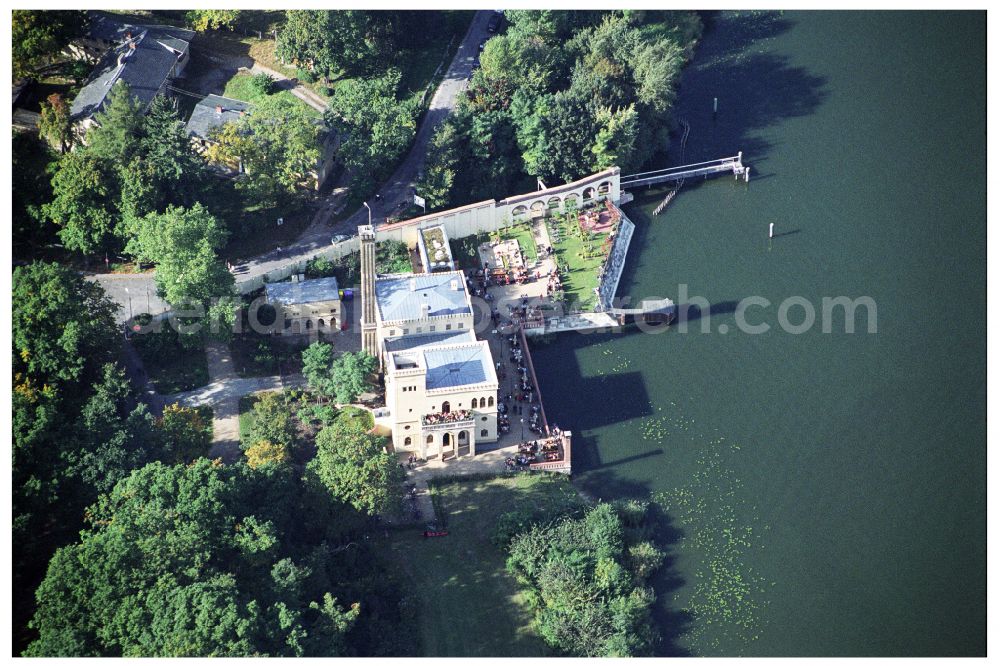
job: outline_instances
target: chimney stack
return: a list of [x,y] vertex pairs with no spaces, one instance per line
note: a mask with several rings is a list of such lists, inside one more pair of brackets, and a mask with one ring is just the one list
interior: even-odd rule
[[450,284],[453,291],[458,291],[459,289],[459,284],[457,279],[453,279]]
[[220,105],[216,105],[215,109],[216,115],[221,116],[223,111],[223,107]]

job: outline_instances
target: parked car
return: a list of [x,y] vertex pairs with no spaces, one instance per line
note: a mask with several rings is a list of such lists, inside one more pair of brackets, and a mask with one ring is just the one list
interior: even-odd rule
[[349,240],[350,236],[343,234],[334,234],[331,240],[331,244],[337,244]]
[[501,21],[503,17],[502,13],[499,13],[495,10],[489,21],[488,26],[488,31],[491,33],[495,33],[499,27]]

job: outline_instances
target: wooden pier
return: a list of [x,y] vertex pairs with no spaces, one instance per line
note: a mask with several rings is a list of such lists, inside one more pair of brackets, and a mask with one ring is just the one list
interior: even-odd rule
[[732,173],[736,179],[742,176],[748,182],[750,169],[742,163],[742,151],[735,156],[717,159],[705,162],[674,167],[653,171],[640,173],[621,177],[620,184],[621,189],[629,189],[641,186],[650,186],[662,183],[681,181],[699,176],[708,177],[721,174]]

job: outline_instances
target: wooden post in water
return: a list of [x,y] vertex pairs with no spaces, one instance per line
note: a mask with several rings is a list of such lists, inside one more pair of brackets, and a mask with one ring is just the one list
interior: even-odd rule
[[746,166],[744,176],[745,174],[745,182],[747,182],[747,184],[749,180],[750,168]]
[[769,224],[769,239],[772,239],[774,235],[773,232],[774,228],[774,224],[773,222]]
[[713,100],[713,115],[714,117],[717,113],[718,107],[718,99],[716,96]]

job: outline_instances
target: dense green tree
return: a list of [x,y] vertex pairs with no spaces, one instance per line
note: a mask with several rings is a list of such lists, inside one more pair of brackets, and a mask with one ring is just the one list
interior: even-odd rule
[[163,96],[156,96],[143,120],[143,131],[140,143],[140,151],[156,194],[155,209],[159,210],[169,203],[177,205],[194,205],[199,195],[203,193],[202,180],[205,176],[203,162],[191,151],[191,142],[183,123],[180,118],[176,100]]
[[278,96],[265,97],[255,104],[252,111],[236,121],[224,125],[213,132],[213,144],[205,155],[209,160],[235,168],[242,164],[246,172],[237,185],[251,201],[266,205],[279,204],[295,194],[311,177],[320,157],[321,126],[299,105]]
[[144,131],[144,110],[138,100],[132,96],[129,86],[124,81],[118,80],[112,87],[108,94],[106,103],[99,112],[94,115],[95,124],[87,131],[86,142],[90,153],[99,158],[107,160],[117,165],[123,165],[131,163],[134,157],[139,154]]
[[42,206],[42,213],[59,227],[58,236],[67,249],[89,255],[97,255],[114,247],[117,218],[117,212],[114,208],[113,199],[117,193],[115,180],[107,162],[97,157],[88,150],[77,150],[62,156],[52,179],[53,200]]
[[445,208],[449,203],[451,190],[454,183],[461,153],[461,137],[453,122],[444,121],[434,133],[428,146],[427,157],[423,173],[417,186],[417,193],[425,199],[429,211]]
[[13,369],[16,376],[20,375],[23,382],[31,382],[40,390],[43,385],[57,386],[63,383],[84,380],[87,369],[98,367],[112,358],[118,335],[114,317],[119,306],[108,299],[99,284],[86,280],[70,268],[50,263],[35,262],[29,265],[15,268],[12,281],[12,313]]
[[81,533],[79,542],[59,550],[51,561],[46,578],[37,591],[38,609],[32,624],[40,636],[25,653],[32,656],[337,656],[346,650],[344,636],[360,614],[357,603],[345,610],[331,593],[331,559],[328,548],[306,530],[296,530],[288,517],[304,499],[303,490],[285,470],[263,473],[202,459],[190,465],[169,467],[156,462],[134,472],[88,510],[88,528]]
[[323,429],[316,438],[317,450],[316,458],[309,463],[309,469],[314,473],[335,499],[369,515],[376,515],[395,505],[401,497],[401,484],[404,474],[393,454],[388,451],[386,439],[368,432],[359,423],[338,421]]
[[378,360],[365,351],[344,353],[333,361],[332,368],[332,378],[337,404],[346,404],[354,402],[359,395],[371,387],[371,376],[376,370],[378,366]]
[[553,95],[551,108],[539,123],[545,149],[538,162],[539,175],[548,182],[560,180],[569,182],[589,172],[590,162],[587,153],[594,131],[594,109],[586,99],[576,96],[567,90]]
[[38,67],[54,57],[75,36],[82,33],[86,24],[86,12],[75,10],[13,10],[11,19],[12,57],[13,78],[16,80],[28,75]]
[[302,372],[311,390],[323,397],[331,397],[335,394],[332,371],[333,357],[333,345],[321,342],[314,342],[302,352],[303,367]]
[[39,135],[47,141],[51,147],[60,153],[64,153],[72,146],[74,135],[70,123],[70,107],[59,93],[53,93],[42,103],[39,124]]
[[394,42],[390,25],[392,12],[378,12],[355,10],[288,10],[284,29],[279,32],[276,52],[281,58],[299,65],[324,77],[332,77],[343,72],[351,75],[371,73],[385,65],[394,48]]
[[537,524],[512,540],[506,567],[526,589],[526,598],[534,613],[534,627],[548,644],[565,655],[616,657],[649,655],[655,640],[655,632],[650,613],[655,597],[651,589],[645,586],[649,576],[662,562],[664,555],[649,541],[636,540],[642,529],[626,529],[618,509],[609,504],[599,504],[580,518],[567,518],[555,523]]
[[193,29],[199,32],[204,32],[210,30],[234,30],[243,12],[237,9],[218,9],[214,10],[191,10],[186,13],[185,18],[188,25]]
[[50,170],[58,157],[45,142],[40,140],[32,133],[22,132],[14,129],[11,143],[12,175],[11,209],[15,257],[22,249],[55,242],[57,228],[45,216],[42,206],[50,201],[52,194]]
[[231,296],[234,278],[215,254],[225,243],[227,232],[200,203],[188,209],[170,206],[163,214],[152,213],[143,219],[137,236],[136,253],[140,259],[151,261],[157,265],[156,278],[158,290],[169,303],[176,305],[195,303],[205,304],[214,298]]
[[415,110],[410,103],[397,101],[396,95],[400,80],[400,71],[391,70],[382,77],[371,79],[352,79],[337,87],[327,113],[327,121],[341,133],[339,158],[345,166],[357,172],[370,172],[379,177],[388,173],[412,142],[416,129]]
[[630,105],[617,111],[607,108],[599,108],[595,115],[595,120],[599,128],[591,150],[594,156],[593,167],[596,171],[618,165],[623,171],[630,171],[639,166],[634,160],[638,135],[638,115],[634,106]]
[[292,420],[290,407],[279,392],[267,392],[259,395],[253,406],[252,415],[253,419],[248,438],[243,445],[247,447],[262,442],[266,442],[288,448],[295,442],[295,425]]
[[[694,12],[507,10],[510,25],[506,33],[488,41],[467,91],[447,125],[459,135],[445,144],[456,148],[457,157],[438,147],[440,158],[432,151],[422,183],[430,194],[455,206],[483,198],[504,196],[526,176],[539,176],[548,183],[573,180],[611,165],[630,170],[640,168],[666,149],[679,74],[700,34],[700,21]],[[509,149],[507,127],[513,127],[517,149]],[[447,185],[448,195],[438,194]]]
[[167,460],[174,463],[186,463],[208,454],[212,439],[211,422],[207,423],[197,409],[176,404],[164,406],[161,418],[157,422],[158,431],[165,444],[165,455]]

